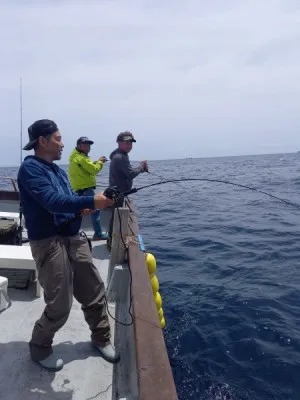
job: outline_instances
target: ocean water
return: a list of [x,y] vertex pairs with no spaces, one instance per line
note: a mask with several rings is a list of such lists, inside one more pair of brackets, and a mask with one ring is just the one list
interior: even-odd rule
[[[300,211],[261,194],[223,184],[203,182],[184,182],[157,186],[131,195],[138,207],[141,232],[147,250],[155,255],[166,323],[164,334],[175,381],[180,400],[300,400]],[[163,179],[196,178],[223,179],[258,188],[290,201],[300,204],[300,154],[280,154],[276,155],[178,160],[149,162],[149,169],[153,174],[144,174],[136,178],[135,187]],[[97,179],[104,188],[107,184],[107,165]],[[15,175],[16,169],[1,169],[0,176]]]

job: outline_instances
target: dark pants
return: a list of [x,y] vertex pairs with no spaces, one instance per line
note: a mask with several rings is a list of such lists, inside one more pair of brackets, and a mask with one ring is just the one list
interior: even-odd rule
[[[125,201],[124,198],[119,199],[117,203],[113,206],[111,208],[112,211],[108,230],[108,245],[111,246],[112,241],[112,237],[114,220],[114,216],[116,208],[125,206],[129,208],[129,225],[130,227],[133,223],[136,227],[137,225],[137,213],[136,208],[132,200],[127,197]],[[129,231],[129,235],[133,234]]]
[[104,284],[97,269],[94,265],[89,247],[85,238],[77,235],[70,237],[57,236],[41,240],[30,242],[33,257],[36,263],[39,281],[43,289],[46,306],[41,317],[35,324],[29,345],[32,359],[38,361],[48,357],[52,352],[52,344],[55,333],[66,323],[72,306],[73,294],[77,301],[81,304],[85,319],[91,331],[92,343],[104,345],[110,342],[110,328],[106,309]]
[[[90,216],[94,231],[94,236],[100,237],[103,235],[102,231],[100,215],[100,210],[95,210]],[[95,194],[94,188],[88,188],[86,189],[78,190],[77,193],[80,196],[94,196]]]

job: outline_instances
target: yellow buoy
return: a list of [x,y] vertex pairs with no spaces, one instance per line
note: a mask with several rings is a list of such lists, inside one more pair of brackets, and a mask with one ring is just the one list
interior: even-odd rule
[[154,275],[151,279],[151,284],[154,296],[159,290],[159,282],[156,276]]
[[160,320],[160,324],[162,329],[165,328],[165,318],[164,317]]
[[164,315],[163,310],[161,307],[158,311],[158,315],[160,320],[162,319]]
[[157,309],[158,311],[162,306],[162,300],[161,296],[159,292],[156,292],[155,295],[155,301]]
[[154,275],[154,274],[156,270],[156,261],[154,256],[150,253],[146,253],[146,263],[148,270],[149,276]]

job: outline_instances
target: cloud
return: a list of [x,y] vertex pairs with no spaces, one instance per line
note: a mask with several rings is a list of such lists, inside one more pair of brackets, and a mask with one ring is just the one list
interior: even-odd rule
[[[0,45],[1,51],[0,74],[1,89],[0,100],[1,109],[0,132],[3,145],[0,151],[2,164],[17,164],[19,160],[19,76],[23,77],[24,142],[27,138],[26,127],[36,119],[47,117],[55,119],[60,127],[65,141],[65,163],[78,135],[85,133],[96,140],[95,153],[108,153],[114,148],[117,132],[130,128],[139,139],[132,156],[151,159],[193,156],[206,156],[298,150],[300,145],[299,133],[300,67],[300,8],[298,1],[254,0],[239,2],[234,0],[206,2],[202,0],[173,1],[141,0],[103,0],[99,1],[78,1],[8,2],[0,2]],[[14,140],[4,142],[6,136]]]

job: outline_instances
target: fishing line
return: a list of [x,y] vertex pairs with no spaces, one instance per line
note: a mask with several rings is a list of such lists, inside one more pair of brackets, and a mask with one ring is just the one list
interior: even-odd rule
[[[146,171],[148,174],[158,178],[162,181],[166,180],[166,178],[162,176],[152,172],[151,170],[151,172],[147,170]],[[191,194],[192,193],[195,197],[195,193],[193,190],[193,194],[192,191],[193,189],[190,187],[186,188],[186,184],[184,187],[184,190],[188,189]],[[180,182],[175,182],[174,181],[175,185],[180,185]],[[183,185],[181,185],[180,188],[183,189]],[[183,184],[185,183],[183,182],[182,182]],[[199,194],[201,193],[196,193]]]
[[147,173],[154,176],[154,177],[158,177],[157,178],[161,179],[161,181],[165,180],[165,178],[160,175],[157,174],[149,171],[147,169],[146,171]]

